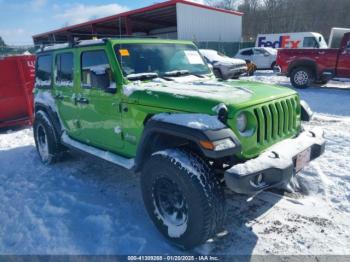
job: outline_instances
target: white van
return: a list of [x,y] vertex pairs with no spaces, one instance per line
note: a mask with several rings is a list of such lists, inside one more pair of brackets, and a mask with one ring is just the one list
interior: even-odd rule
[[256,47],[262,47],[283,48],[326,48],[328,47],[326,42],[321,34],[312,32],[298,32],[296,33],[290,33],[268,34],[258,34],[256,41]]

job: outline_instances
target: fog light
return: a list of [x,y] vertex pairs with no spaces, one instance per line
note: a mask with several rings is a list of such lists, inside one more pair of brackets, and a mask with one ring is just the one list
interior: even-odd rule
[[261,174],[260,174],[256,177],[256,181],[258,185],[262,183],[263,179],[263,175]]
[[251,185],[258,188],[264,186],[265,184],[263,180],[263,174],[261,173],[257,175],[250,181]]

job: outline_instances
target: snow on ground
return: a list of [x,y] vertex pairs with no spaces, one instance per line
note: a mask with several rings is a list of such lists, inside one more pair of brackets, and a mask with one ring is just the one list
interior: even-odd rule
[[[62,162],[52,166],[41,165],[36,152],[31,129],[0,133],[0,254],[181,254],[184,253],[166,242],[151,223],[143,206],[139,186],[138,176],[108,163],[84,155],[70,155]],[[297,191],[283,196],[278,191],[262,193],[251,199],[244,196],[227,192],[228,219],[225,226],[227,234],[222,234],[216,239],[187,253],[212,254],[313,254],[350,254],[350,114],[350,90],[315,88],[300,91],[301,95],[317,113],[314,120],[307,127],[321,126],[324,130],[327,141],[326,153],[298,175],[295,182]],[[271,72],[259,73],[251,79],[288,85],[288,78],[274,76]]]

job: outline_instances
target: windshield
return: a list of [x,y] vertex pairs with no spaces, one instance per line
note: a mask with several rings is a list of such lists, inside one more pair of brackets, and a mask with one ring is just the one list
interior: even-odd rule
[[177,75],[174,72],[180,72],[178,75],[181,75],[181,72],[186,72],[188,74],[201,75],[210,73],[210,70],[202,58],[195,46],[182,44],[146,44],[119,44],[115,45],[115,52],[122,69],[124,76],[129,78],[129,80],[137,80],[137,74],[150,75],[167,76],[170,74]]

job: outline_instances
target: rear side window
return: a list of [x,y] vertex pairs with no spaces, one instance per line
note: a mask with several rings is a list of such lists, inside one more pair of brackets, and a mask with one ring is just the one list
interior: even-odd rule
[[95,51],[87,51],[82,53],[81,60],[81,75],[82,79],[81,79],[83,87],[85,88],[89,88],[93,87],[96,88],[100,88],[102,87],[95,86],[91,86],[93,85],[92,80],[92,74],[104,74],[104,72],[107,72],[110,81],[112,81],[110,65],[106,54],[104,50],[97,50]]
[[303,41],[303,47],[310,48],[318,48],[319,46],[319,45],[315,37],[305,37]]
[[245,50],[241,52],[241,55],[249,56],[253,55],[253,53],[252,49],[247,49],[249,50]]
[[267,53],[265,50],[259,49],[254,49],[254,53],[260,55],[258,54],[263,54],[263,55]]
[[41,87],[47,87],[51,86],[52,72],[52,55],[50,54],[48,55],[43,55],[39,56],[37,60],[36,77],[36,86]]
[[73,53],[61,53],[63,54],[58,54],[56,57],[56,67],[57,71],[56,78],[56,85],[61,86],[73,86],[73,70],[74,66],[73,57]]

